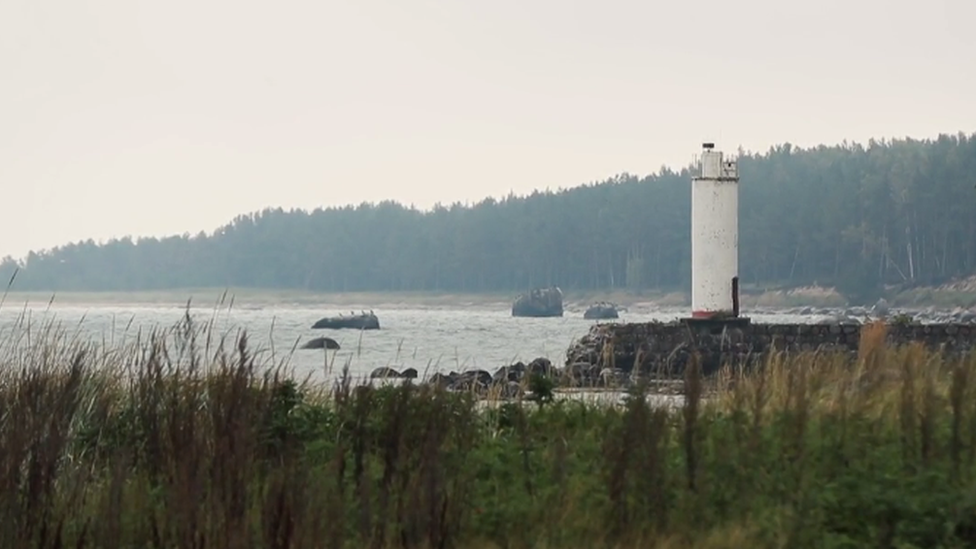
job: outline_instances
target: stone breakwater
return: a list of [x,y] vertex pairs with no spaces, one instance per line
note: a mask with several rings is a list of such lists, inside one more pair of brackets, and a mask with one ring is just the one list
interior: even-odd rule
[[[483,370],[442,373],[421,380],[413,368],[401,372],[388,368],[377,368],[371,375],[371,379],[394,379],[438,386],[453,391],[470,391],[480,396],[504,399],[518,398],[533,390],[532,379],[541,378],[552,388],[592,388],[623,389],[633,385],[637,379],[651,379],[655,392],[676,392],[674,376],[680,377],[694,353],[700,355],[703,374],[710,375],[725,365],[748,366],[760,363],[772,352],[836,352],[857,354],[863,330],[873,329],[872,325],[855,322],[772,324],[736,322],[674,322],[595,324],[588,333],[569,347],[564,365],[558,366],[545,358],[538,358],[526,364],[521,362],[499,368],[493,373]],[[932,349],[941,349],[950,356],[968,353],[976,348],[976,322],[921,323],[908,319],[899,319],[886,325],[887,343],[895,346],[918,342]]]
[[[857,353],[862,331],[870,325],[854,323],[806,324],[737,324],[703,323],[677,321],[668,323],[598,324],[567,350],[566,369],[575,371],[584,379],[607,377],[608,372],[617,377],[633,374],[680,373],[696,350],[702,358],[702,367],[705,374],[712,373],[724,364],[746,365],[762,360],[771,352],[835,351]],[[976,342],[976,323],[955,322],[942,324],[888,323],[886,336],[888,344],[897,345],[919,342],[932,349],[941,348],[949,354],[970,352]]]

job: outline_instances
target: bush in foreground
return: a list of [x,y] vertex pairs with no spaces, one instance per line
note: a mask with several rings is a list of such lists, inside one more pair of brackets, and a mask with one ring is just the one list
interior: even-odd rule
[[381,388],[354,386],[347,376],[333,388],[298,381],[279,365],[261,365],[242,334],[228,349],[188,323],[135,342],[114,347],[71,341],[52,331],[6,344],[0,358],[0,543],[4,547],[552,547],[965,547],[976,543],[976,359],[948,361],[919,347],[884,348],[882,324],[864,338],[858,359],[829,355],[776,356],[758,373],[725,372],[716,380],[701,379],[694,367],[685,374],[685,401],[679,409],[654,408],[637,390],[620,406],[601,406],[561,400],[483,407],[471,396],[411,385]]

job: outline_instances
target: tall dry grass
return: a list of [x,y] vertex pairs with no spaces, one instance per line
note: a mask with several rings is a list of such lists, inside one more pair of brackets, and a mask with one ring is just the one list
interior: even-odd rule
[[917,346],[887,347],[883,324],[865,330],[858,356],[821,353],[770,356],[762,369],[723,370],[719,382],[703,378],[696,359],[684,373],[685,401],[679,409],[657,408],[637,386],[619,407],[563,401],[511,404],[481,410],[472,396],[408,384],[390,387],[357,386],[346,374],[332,387],[296,379],[287,366],[251,349],[246,334],[223,338],[187,318],[178,325],[119,342],[90,342],[50,326],[9,334],[0,345],[0,547],[495,547],[964,547],[976,543],[976,410],[975,357],[949,358]]

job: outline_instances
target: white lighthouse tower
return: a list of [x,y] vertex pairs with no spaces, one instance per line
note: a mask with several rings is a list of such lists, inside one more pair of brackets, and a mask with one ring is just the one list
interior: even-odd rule
[[726,160],[721,152],[714,149],[714,143],[703,143],[700,161],[700,174],[692,179],[691,247],[692,251],[692,319],[709,320],[735,319],[739,317],[738,286],[738,185],[739,181],[737,160]]

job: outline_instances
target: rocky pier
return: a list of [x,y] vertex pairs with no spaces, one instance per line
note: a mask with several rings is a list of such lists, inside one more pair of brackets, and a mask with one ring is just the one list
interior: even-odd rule
[[[699,323],[680,321],[597,325],[567,350],[566,368],[587,372],[590,379],[608,370],[618,375],[667,373],[680,374],[693,353],[699,354],[703,371],[707,376],[726,364],[747,366],[763,360],[772,352],[846,352],[854,354],[858,351],[862,332],[870,323],[846,322],[779,324],[749,323]],[[942,348],[947,354],[959,354],[971,351],[976,343],[976,322],[959,320],[937,323],[923,323],[901,318],[886,322],[886,342],[895,346],[918,342],[932,349]]]
[[862,333],[878,320],[884,320],[886,343],[894,346],[917,343],[953,356],[971,352],[976,346],[976,316],[965,310],[959,311],[909,314],[903,311],[877,316],[891,311],[877,307],[869,309],[795,311],[794,315],[817,314],[828,318],[818,323],[760,323],[734,319],[723,321],[687,321],[624,323],[598,323],[569,347],[563,365],[544,358],[502,366],[492,373],[484,370],[439,373],[419,381],[416,371],[409,369],[401,373],[387,368],[377,369],[370,377],[425,383],[457,391],[470,391],[485,398],[516,399],[531,390],[531,379],[542,377],[555,389],[595,389],[622,390],[634,385],[639,379],[650,380],[658,392],[674,392],[673,383],[680,380],[690,359],[697,353],[704,375],[710,375],[727,365],[750,367],[762,363],[773,352],[795,353],[817,351],[855,354],[859,351]]

